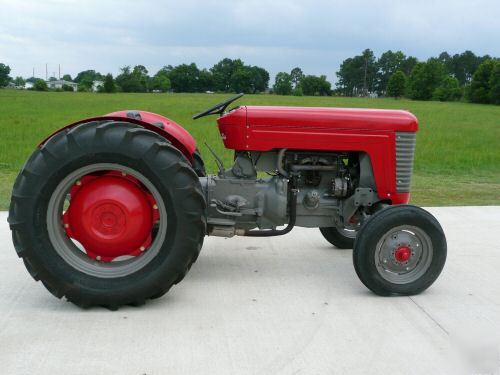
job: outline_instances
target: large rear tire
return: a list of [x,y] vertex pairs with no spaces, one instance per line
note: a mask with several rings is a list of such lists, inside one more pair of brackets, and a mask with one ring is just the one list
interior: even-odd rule
[[[148,299],[162,296],[175,284],[181,281],[197,258],[202,245],[206,227],[204,212],[206,204],[198,177],[183,154],[159,135],[133,124],[109,121],[86,123],[55,135],[31,155],[21,171],[14,185],[9,213],[9,221],[16,250],[34,279],[41,280],[47,289],[58,298],[66,297],[70,301],[82,307],[97,305],[113,309],[126,304],[141,305]],[[142,254],[130,256],[125,260],[104,262],[99,255],[91,257],[76,246],[65,235],[68,224],[64,224],[62,212],[56,211],[62,208],[61,197],[65,197],[69,185],[81,184],[79,174],[91,173],[93,177],[111,170],[111,179],[121,172],[123,176],[130,174],[135,184],[132,190],[140,188],[148,191],[155,203],[154,208],[160,211],[158,223],[147,250],[141,245]]]
[[196,173],[199,177],[204,177],[206,176],[206,172],[204,162],[202,157],[201,154],[198,149],[196,149],[192,156],[193,156],[193,168]]
[[382,296],[397,295],[412,295],[420,293],[433,284],[440,274],[446,261],[447,247],[445,235],[438,221],[428,212],[421,208],[409,205],[388,206],[377,212],[364,223],[356,238],[353,251],[353,263],[358,276],[365,286],[375,293]]

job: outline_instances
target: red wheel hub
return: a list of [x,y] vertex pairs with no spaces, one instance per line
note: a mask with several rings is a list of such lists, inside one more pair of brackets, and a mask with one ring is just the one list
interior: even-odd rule
[[127,255],[136,256],[145,251],[152,241],[151,235],[154,223],[159,219],[158,209],[152,196],[139,181],[132,177],[118,172],[109,172],[103,175],[88,175],[79,180],[70,192],[71,198],[70,206],[63,215],[63,220],[68,236],[82,244],[89,257],[104,261],[110,261],[117,257]]
[[397,248],[394,253],[394,257],[398,262],[402,263],[406,262],[411,258],[412,252],[410,248],[406,246],[401,246]]

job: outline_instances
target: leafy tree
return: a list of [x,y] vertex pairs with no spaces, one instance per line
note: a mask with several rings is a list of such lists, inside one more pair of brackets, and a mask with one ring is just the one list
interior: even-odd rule
[[170,80],[172,89],[176,92],[195,92],[200,91],[199,80],[200,76],[200,72],[198,68],[194,62],[190,64],[183,64],[179,65],[172,69],[169,75]]
[[369,49],[365,49],[362,53],[362,57],[364,65],[363,74],[363,96],[367,96],[369,92],[373,91],[374,87],[376,72],[377,72],[376,61],[373,51]]
[[438,56],[438,60],[442,62],[445,66],[446,67],[450,62],[452,58],[448,53],[449,52],[444,51]]
[[231,77],[230,89],[234,92],[252,93],[261,92],[265,91],[267,89],[269,80],[269,73],[265,69],[255,66],[242,65],[235,71]]
[[403,96],[406,90],[407,78],[402,70],[397,70],[389,79],[386,90],[387,95],[395,98],[399,98]]
[[197,90],[201,92],[210,91],[214,90],[214,78],[211,72],[205,69],[203,69],[199,71],[199,77],[198,81]]
[[407,77],[410,75],[414,68],[417,64],[418,63],[418,59],[416,57],[410,56],[409,55],[402,63],[400,69],[404,72]]
[[409,94],[412,99],[423,100],[430,100],[432,97],[435,90],[441,83],[445,75],[445,69],[442,63],[437,59],[430,59],[426,62],[417,63],[410,76],[408,82]]
[[88,83],[82,84],[81,82],[79,85],[78,83],[77,90],[79,92],[91,92],[92,90],[92,85],[89,86]]
[[458,100],[462,97],[462,93],[463,93],[457,78],[449,76],[446,76],[443,80],[440,86],[436,88],[433,94],[433,99],[441,101],[454,101]]
[[487,56],[482,56],[484,57],[477,56],[471,51],[468,50],[460,54],[456,54],[449,58],[449,59],[446,63],[446,67],[449,73],[458,79],[460,84],[463,85],[470,83],[471,80],[474,73],[482,62],[490,58]]
[[99,73],[94,70],[87,70],[78,73],[74,80],[74,82],[78,83],[78,91],[83,92],[92,91],[92,89],[94,81],[103,81],[104,77],[101,73]]
[[234,73],[238,70],[242,68],[244,64],[240,59],[233,60],[228,58],[224,58],[224,59],[220,61],[211,68],[210,71],[213,75],[214,79],[214,85],[215,90],[229,92],[231,89],[231,79]]
[[252,91],[253,93],[260,92],[265,92],[268,88],[270,77],[268,71],[261,67],[255,66],[250,67],[250,68],[252,76]]
[[17,76],[13,81],[15,85],[15,86],[20,87],[24,87],[24,86],[26,82],[21,76]]
[[152,78],[150,85],[151,89],[154,90],[162,92],[167,92],[171,87],[171,83],[170,79],[166,76],[162,74],[158,75],[158,74],[153,77]]
[[62,80],[69,81],[70,81],[71,83],[72,79],[71,75],[67,74],[64,74],[62,78]]
[[303,71],[298,67],[296,67],[291,70],[290,75],[294,90],[295,89],[300,85],[301,80],[304,76]]
[[136,81],[132,75],[131,66],[125,66],[120,69],[121,73],[116,77],[115,81],[120,90],[124,92],[136,92],[139,88],[139,82]]
[[224,58],[216,64],[210,69],[211,76],[211,84],[210,88],[218,91],[231,92],[229,91],[238,92],[253,93],[266,91],[269,83],[269,73],[262,67],[245,65],[240,59],[233,60],[228,58]]
[[46,82],[45,81],[41,79],[37,79],[34,83],[33,88],[34,90],[39,91],[46,91],[48,90],[48,86]]
[[376,76],[376,89],[379,94],[384,95],[388,85],[389,79],[393,76],[396,71],[400,70],[402,66],[406,59],[406,56],[400,51],[393,52],[390,50],[383,53],[377,62],[377,66],[378,70]]
[[147,92],[149,87],[148,86],[150,80],[148,74],[148,70],[142,65],[135,65],[132,71],[132,75],[134,78],[139,84],[138,90],[135,92]]
[[[336,74],[338,78],[337,87],[340,93],[347,96],[353,96],[366,95],[374,90],[375,86],[375,81],[377,70],[377,66],[373,51],[367,49],[362,52],[361,55],[346,59],[342,63],[339,70]],[[303,93],[307,95],[305,89]]]
[[116,78],[115,83],[120,87],[123,92],[146,92],[148,88],[149,78],[147,69],[141,65],[137,65],[132,69],[128,66],[121,68],[121,72]]
[[67,84],[63,84],[61,88],[62,88],[62,91],[72,92],[74,91],[73,87]]
[[4,87],[8,85],[11,79],[11,78],[9,75],[11,70],[9,66],[2,63],[0,63],[0,87]]
[[275,80],[275,82],[273,86],[273,90],[275,94],[282,95],[290,95],[292,92],[292,76],[289,74],[285,72],[280,72],[276,75]]
[[322,75],[323,76],[306,75],[301,81],[300,87],[302,90],[304,95],[310,95],[308,96],[319,95],[331,95],[331,83],[326,80],[326,76]]
[[166,67],[164,67],[158,71],[152,79],[150,85],[151,89],[156,90],[163,92],[169,91],[171,87],[171,83],[169,78],[169,74],[171,70]]
[[74,82],[79,84],[83,81],[88,82],[92,82],[96,80],[103,80],[103,76],[99,73],[94,70],[88,70],[78,73],[74,80]]
[[355,60],[352,58],[347,58],[341,63],[340,68],[338,72],[336,72],[337,80],[336,86],[338,91],[341,95],[350,96],[355,96],[357,93],[359,84],[359,80],[357,72],[359,68],[355,64]]
[[103,92],[110,93],[112,93],[116,91],[116,87],[112,74],[109,73],[105,76],[104,81],[102,88]]
[[253,86],[253,75],[250,67],[243,66],[236,70],[231,77],[231,91],[241,93],[239,92],[247,93],[251,93],[254,91]]
[[489,103],[491,98],[491,90],[490,83],[492,75],[493,70],[495,66],[495,62],[492,60],[487,60],[481,63],[473,75],[470,87],[468,93],[469,98],[471,102],[478,103]]
[[430,95],[426,91],[426,85],[427,85],[425,68],[426,70],[426,62],[417,63],[409,77],[408,84],[408,90],[409,96],[413,99],[422,99],[420,100],[430,99]]
[[496,61],[491,73],[489,85],[490,85],[490,97],[491,103],[496,104],[500,104],[500,61]]
[[92,91],[93,84],[94,80],[89,77],[83,77],[78,84],[78,91],[85,92]]

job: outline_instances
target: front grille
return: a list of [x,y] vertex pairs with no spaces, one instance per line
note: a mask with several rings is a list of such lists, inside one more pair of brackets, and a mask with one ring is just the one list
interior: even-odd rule
[[412,172],[415,147],[416,143],[416,133],[412,132],[396,132],[396,192],[409,192],[410,190]]

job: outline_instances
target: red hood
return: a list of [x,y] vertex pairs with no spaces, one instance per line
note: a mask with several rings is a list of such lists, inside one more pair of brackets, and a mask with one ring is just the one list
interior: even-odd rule
[[[401,110],[369,109],[341,108],[295,107],[261,106],[246,106],[248,126],[255,127],[277,126],[294,127],[332,128],[341,129],[402,131],[413,132],[418,131],[418,122],[416,117],[409,112]],[[225,116],[231,116],[231,111],[230,113]]]

